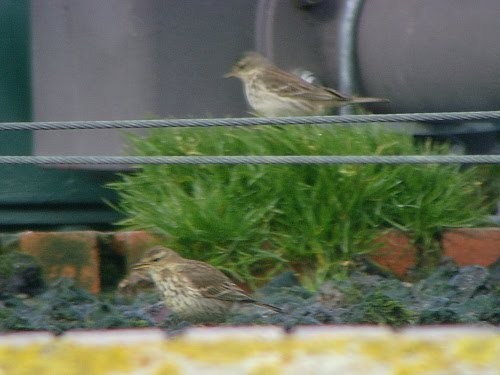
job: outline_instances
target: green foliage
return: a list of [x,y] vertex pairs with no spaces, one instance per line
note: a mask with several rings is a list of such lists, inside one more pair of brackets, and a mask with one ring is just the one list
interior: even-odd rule
[[[149,230],[169,234],[171,245],[187,257],[208,261],[234,275],[251,282],[276,272],[288,263],[301,269],[306,276],[310,270],[310,282],[314,285],[342,269],[342,264],[356,256],[374,250],[373,239],[380,229],[394,227],[413,234],[416,241],[431,250],[434,237],[445,227],[470,226],[478,223],[485,213],[475,168],[462,169],[454,165],[347,165],[185,165],[143,166],[136,172],[122,175],[122,180],[110,185],[121,197],[119,208],[128,217],[119,224],[129,228]],[[374,125],[362,127],[299,126],[275,127],[172,129],[152,131],[147,138],[131,137],[131,153],[141,155],[393,155],[446,153],[445,146],[433,147],[429,144],[415,146],[410,136],[386,132]]]
[[[500,203],[499,199],[500,199],[499,193],[500,191],[500,165],[496,164],[490,165],[482,165],[477,167],[478,173],[481,179],[484,183],[481,187],[482,194],[486,196],[489,203],[490,213],[492,214],[496,214]],[[498,140],[500,143],[500,136]]]
[[361,303],[351,308],[351,313],[348,318],[349,323],[385,324],[397,327],[412,323],[414,318],[415,314],[402,303],[389,297],[381,292],[377,291],[365,297],[367,298]]
[[[14,330],[19,331],[26,330],[30,330],[33,328],[29,323],[27,319],[21,316],[14,311],[7,308],[2,308],[0,311],[0,332]],[[11,307],[10,305],[6,307]]]

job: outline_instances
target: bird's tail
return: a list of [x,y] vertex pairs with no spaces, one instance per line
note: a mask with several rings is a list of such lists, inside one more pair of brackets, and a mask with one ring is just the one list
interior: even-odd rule
[[283,310],[281,308],[268,304],[260,302],[255,303],[259,306],[272,310],[279,313],[283,313]]
[[353,97],[349,99],[349,104],[363,103],[367,103],[386,102],[391,102],[387,99],[380,98],[364,97]]

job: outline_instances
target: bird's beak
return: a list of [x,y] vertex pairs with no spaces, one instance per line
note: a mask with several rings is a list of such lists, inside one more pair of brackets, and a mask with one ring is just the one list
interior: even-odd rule
[[132,266],[132,270],[139,270],[144,269],[149,267],[149,263],[144,262],[140,262],[138,263],[137,263]]
[[232,71],[230,72],[229,72],[223,75],[224,78],[229,78],[236,77],[236,74]]

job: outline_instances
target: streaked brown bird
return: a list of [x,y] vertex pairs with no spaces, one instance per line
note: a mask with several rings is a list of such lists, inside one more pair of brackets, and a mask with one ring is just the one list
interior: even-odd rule
[[140,262],[133,266],[134,270],[144,269],[148,271],[153,280],[163,297],[166,306],[181,319],[194,323],[212,323],[223,322],[234,304],[254,304],[278,312],[282,312],[282,310],[274,306],[259,302],[249,296],[218,269],[204,262],[183,258],[173,250],[160,246],[155,246],[148,251]]
[[332,108],[350,104],[382,102],[388,102],[387,99],[364,97],[352,97],[346,96],[333,89],[312,84],[291,73],[281,70],[261,55],[255,52],[247,52],[233,67],[232,71],[224,77],[238,77],[243,83],[244,89],[247,102],[258,115],[266,117],[297,116],[326,115]]

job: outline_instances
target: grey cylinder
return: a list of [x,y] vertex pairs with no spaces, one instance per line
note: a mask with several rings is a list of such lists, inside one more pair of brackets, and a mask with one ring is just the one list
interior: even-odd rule
[[392,111],[399,112],[465,111],[494,110],[500,109],[500,0],[366,0],[360,18],[357,50],[359,73],[363,91],[368,94],[386,97],[391,100]]

